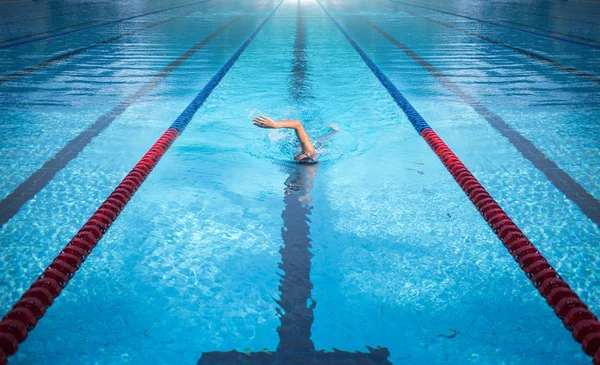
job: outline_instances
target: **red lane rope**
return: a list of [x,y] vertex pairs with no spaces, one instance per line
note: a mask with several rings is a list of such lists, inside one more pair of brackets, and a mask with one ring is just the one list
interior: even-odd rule
[[421,135],[436,154],[490,226],[540,294],[545,298],[548,305],[553,308],[556,315],[561,319],[563,324],[572,334],[576,341],[582,344],[583,351],[590,356],[594,356],[593,364],[600,365],[600,323],[596,317],[529,240],[454,153],[430,127],[422,131]]
[[18,349],[18,345],[24,341],[46,312],[46,310],[60,294],[106,232],[159,161],[175,140],[180,135],[196,113],[254,38],[285,0],[282,0],[264,19],[199,93],[164,134],[160,137],[84,225],[40,276],[21,297],[0,322],[0,365],[7,365],[7,357],[12,356]]
[[321,2],[317,2],[346,38],[406,115],[413,126],[436,154],[502,242],[536,288],[573,336],[582,346],[584,352],[593,358],[594,365],[600,365],[600,322],[542,255],[484,188],[453,152],[433,130],[405,97],[325,7]]
[[29,331],[33,330],[41,318],[66,286],[129,201],[180,133],[175,128],[169,128],[154,144],[103,203],[40,276],[6,315],[0,323],[0,364],[6,364],[6,357],[11,356],[18,350],[18,344],[26,339]]

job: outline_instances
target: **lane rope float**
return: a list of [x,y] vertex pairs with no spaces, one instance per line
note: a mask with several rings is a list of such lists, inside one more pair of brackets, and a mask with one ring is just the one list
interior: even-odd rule
[[600,323],[597,318],[542,255],[539,251],[510,218],[454,153],[428,124],[385,74],[379,68],[325,7],[317,0],[320,6],[350,43],[406,115],[413,126],[439,158],[504,245],[525,274],[565,326],[572,334],[575,340],[582,344],[583,351],[593,358],[593,365],[600,365]]
[[155,11],[114,20],[109,21],[85,27],[53,34],[31,38],[26,40],[22,40],[0,45],[0,50],[5,49],[11,48],[17,46],[31,43],[43,40],[46,40],[62,36],[100,27],[121,22],[151,15],[168,11],[175,9],[191,6],[207,2],[212,0],[204,0],[195,2],[172,7],[167,8]]
[[34,329],[39,321],[67,285],[118,216],[175,140],[183,131],[198,110],[263,27],[285,0],[283,0],[274,8],[215,75],[211,79],[174,122],[145,154],[115,189],[39,277],[21,297],[0,322],[0,365],[5,365],[8,357],[13,355],[18,349],[18,345],[26,339],[30,331]]

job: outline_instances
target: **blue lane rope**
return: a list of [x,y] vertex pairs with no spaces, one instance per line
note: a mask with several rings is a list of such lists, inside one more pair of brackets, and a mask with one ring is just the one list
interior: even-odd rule
[[522,32],[540,36],[553,40],[557,40],[565,42],[579,45],[596,49],[600,49],[600,45],[598,45],[567,38],[539,32],[527,30],[515,27],[510,26],[495,22],[476,18],[464,15],[449,12],[441,10],[395,0],[389,0],[389,1],[402,4],[437,12],[480,22],[497,26]]
[[428,124],[418,112],[391,81],[368,56],[338,22],[321,3],[317,0],[319,4],[343,34],[349,41],[353,47],[359,54],[363,60],[387,90],[397,104],[405,113],[412,124],[419,134],[425,129],[431,128]]
[[42,36],[14,42],[2,45],[0,45],[0,50],[5,49],[11,48],[17,46],[58,37],[82,31],[104,26],[121,22],[137,18],[159,13],[179,8],[205,3],[212,0],[202,0],[197,2],[180,5],[147,13],[141,14],[136,15],[125,18],[109,21],[102,23],[82,28],[71,30],[50,35]]
[[180,134],[186,128],[196,112],[203,104],[215,88],[245,50],[254,38],[285,0],[282,0],[254,31],[233,55],[211,79],[180,115],[170,127],[177,130]]

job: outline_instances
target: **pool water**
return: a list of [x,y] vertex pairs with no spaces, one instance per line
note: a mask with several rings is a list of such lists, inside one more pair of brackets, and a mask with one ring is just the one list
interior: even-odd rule
[[[284,0],[197,113],[51,308],[10,360],[10,364],[194,364],[211,352],[272,352],[301,338],[316,351],[369,352],[369,348],[388,351],[391,364],[587,364],[591,362],[527,279],[490,228],[379,81],[315,0]],[[0,2],[0,311],[5,314],[144,154],[280,1],[226,0],[16,1]],[[323,4],[466,165],[596,315],[600,312],[600,211],[600,3],[580,1],[468,0],[321,0]],[[328,135],[334,123],[340,131],[319,145],[320,164],[305,167],[291,162],[297,147],[292,131],[254,128],[250,119],[260,113],[279,119],[301,119],[312,138]],[[295,314],[298,323],[285,322]]]

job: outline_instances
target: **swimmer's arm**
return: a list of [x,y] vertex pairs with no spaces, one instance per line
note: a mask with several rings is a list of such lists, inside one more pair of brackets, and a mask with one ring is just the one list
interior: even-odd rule
[[278,129],[282,128],[289,129],[294,129],[297,137],[301,145],[302,152],[309,155],[313,157],[316,155],[316,151],[310,140],[310,139],[304,128],[302,124],[299,120],[282,120],[275,123],[272,119],[263,116],[259,116],[253,119],[254,125],[263,128],[269,128]]
[[312,143],[301,122],[297,120],[283,120],[276,123],[278,128],[283,128],[294,129],[297,137],[301,145],[302,152],[312,157],[316,156],[316,151]]

